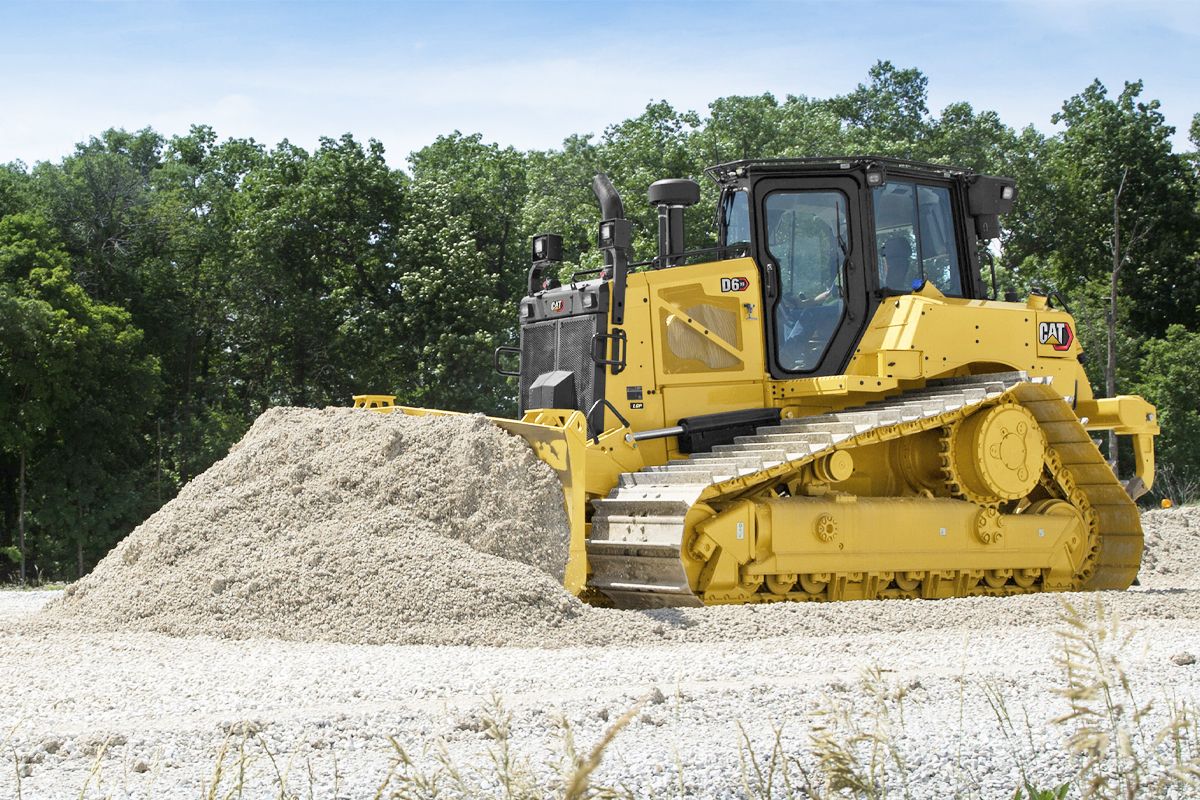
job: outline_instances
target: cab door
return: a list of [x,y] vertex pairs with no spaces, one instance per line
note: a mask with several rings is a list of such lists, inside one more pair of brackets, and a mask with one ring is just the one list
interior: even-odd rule
[[773,377],[781,379],[842,374],[867,320],[868,296],[864,266],[863,203],[859,182],[853,174],[821,177],[794,177],[764,176],[750,186],[755,254],[763,275],[765,336],[768,366]]

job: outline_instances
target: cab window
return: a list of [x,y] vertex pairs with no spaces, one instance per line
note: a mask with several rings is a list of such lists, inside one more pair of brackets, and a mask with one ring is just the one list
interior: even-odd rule
[[848,254],[848,204],[845,195],[836,191],[771,192],[764,201],[767,251],[778,267],[779,293],[773,315],[778,362],[783,369],[797,372],[812,371],[817,367],[842,318],[844,310],[845,266]]
[[963,284],[955,237],[954,221],[949,189],[945,187],[920,185],[911,182],[891,181],[873,191],[880,289],[893,292],[908,292],[919,288],[927,280],[946,296],[963,297]]
[[750,226],[747,193],[743,190],[726,194],[724,205],[724,231],[725,235],[724,246],[750,242]]

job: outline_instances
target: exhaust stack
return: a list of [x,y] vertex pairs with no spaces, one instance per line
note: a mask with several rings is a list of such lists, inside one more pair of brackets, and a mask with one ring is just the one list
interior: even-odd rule
[[608,177],[602,172],[594,177],[593,190],[601,207],[602,219],[599,226],[598,246],[604,252],[605,270],[613,281],[611,293],[611,320],[613,325],[623,325],[626,283],[632,238],[631,223],[625,218],[623,205],[619,194]]

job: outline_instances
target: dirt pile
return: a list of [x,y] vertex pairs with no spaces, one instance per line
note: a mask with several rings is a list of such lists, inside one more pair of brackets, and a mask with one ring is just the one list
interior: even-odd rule
[[560,486],[553,472],[533,455],[526,443],[477,416],[413,417],[340,409],[275,408],[262,415],[236,447],[118,545],[87,577],[70,587],[48,613],[59,618],[125,629],[244,638],[257,637],[373,643],[529,643],[589,612],[560,587],[569,535]]
[[1200,589],[1200,508],[1193,506],[1150,511],[1141,515],[1145,542],[1142,565],[1138,578],[1141,585],[1150,588],[1175,588]]

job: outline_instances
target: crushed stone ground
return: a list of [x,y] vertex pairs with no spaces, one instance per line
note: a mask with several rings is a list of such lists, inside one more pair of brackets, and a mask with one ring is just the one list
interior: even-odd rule
[[1142,521],[1145,543],[1142,566],[1138,578],[1140,585],[1151,588],[1179,588],[1200,589],[1200,515],[1196,507],[1177,507],[1172,509],[1148,511],[1142,515]]

